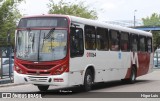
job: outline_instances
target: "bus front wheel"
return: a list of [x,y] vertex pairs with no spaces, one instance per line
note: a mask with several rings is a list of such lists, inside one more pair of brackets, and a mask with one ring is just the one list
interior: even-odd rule
[[39,85],[37,86],[40,91],[47,91],[49,87],[49,85]]
[[93,82],[93,76],[91,70],[88,69],[85,74],[84,81],[84,83],[83,87],[85,91],[87,91],[91,90]]

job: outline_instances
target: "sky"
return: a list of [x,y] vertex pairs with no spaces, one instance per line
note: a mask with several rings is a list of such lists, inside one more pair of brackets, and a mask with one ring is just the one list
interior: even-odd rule
[[[89,9],[95,9],[98,14],[98,20],[101,21],[109,21],[126,20],[133,20],[134,18],[134,13],[137,20],[144,18],[148,17],[146,16],[150,16],[154,13],[156,13],[160,14],[160,0],[84,0],[86,1],[82,0],[63,0],[66,2],[74,2],[76,3],[80,1],[84,1],[85,3],[85,5],[89,6]],[[19,5],[19,9],[23,15],[32,15],[47,14],[47,13],[49,9],[47,5],[47,4],[51,2],[48,0],[26,0],[26,2]],[[59,0],[53,0],[56,2],[61,1]],[[136,9],[136,13],[135,11]]]

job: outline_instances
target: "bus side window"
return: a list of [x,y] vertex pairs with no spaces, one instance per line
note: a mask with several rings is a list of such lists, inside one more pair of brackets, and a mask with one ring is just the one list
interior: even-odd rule
[[96,48],[96,31],[94,26],[90,26],[86,25],[85,28],[85,46],[86,50],[95,50]]
[[120,35],[118,31],[112,30],[110,32],[110,50],[114,51],[118,51],[120,47],[119,48],[120,39]]
[[131,51],[135,51],[134,52],[138,51],[138,35],[131,35]]
[[145,52],[146,48],[145,49],[146,44],[145,46],[146,41],[144,40],[147,39],[143,36],[139,36],[139,49],[141,52]]
[[148,37],[147,40],[147,44],[146,42],[147,46],[146,47],[148,52],[152,52],[152,38]]
[[121,50],[124,51],[129,51],[129,33],[125,32],[121,32]]
[[99,50],[107,50],[109,49],[108,45],[109,47],[108,40],[109,42],[108,33],[108,29],[101,28],[97,28],[96,42],[97,48]]
[[79,28],[75,28],[71,27],[70,40],[70,49],[71,57],[83,56],[84,51],[83,40],[83,30]]

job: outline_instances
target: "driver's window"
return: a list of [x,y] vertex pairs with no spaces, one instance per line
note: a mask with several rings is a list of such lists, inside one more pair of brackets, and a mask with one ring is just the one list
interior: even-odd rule
[[76,57],[83,56],[84,51],[83,38],[83,30],[79,28],[77,28],[71,27],[70,40],[70,49],[71,57]]

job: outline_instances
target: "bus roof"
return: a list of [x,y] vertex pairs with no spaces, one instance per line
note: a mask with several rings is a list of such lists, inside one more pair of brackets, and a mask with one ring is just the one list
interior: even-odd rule
[[119,26],[118,25],[114,25],[103,22],[98,21],[94,20],[87,19],[73,16],[69,16],[71,20],[72,21],[76,23],[80,23],[93,26],[105,28],[116,30],[127,32],[135,34],[136,33],[140,35],[150,36],[151,38],[152,34],[152,33],[144,31],[131,28]]
[[72,23],[73,22],[83,24],[94,26],[99,27],[111,29],[116,30],[127,32],[135,34],[135,33],[139,35],[143,35],[152,37],[152,33],[144,31],[131,28],[119,26],[118,25],[114,25],[103,22],[102,22],[95,20],[88,19],[79,17],[72,16],[68,15],[54,14],[49,14],[45,15],[42,15],[28,16],[22,18],[26,18],[41,17],[56,17],[54,16],[59,17],[66,17],[70,19]]

